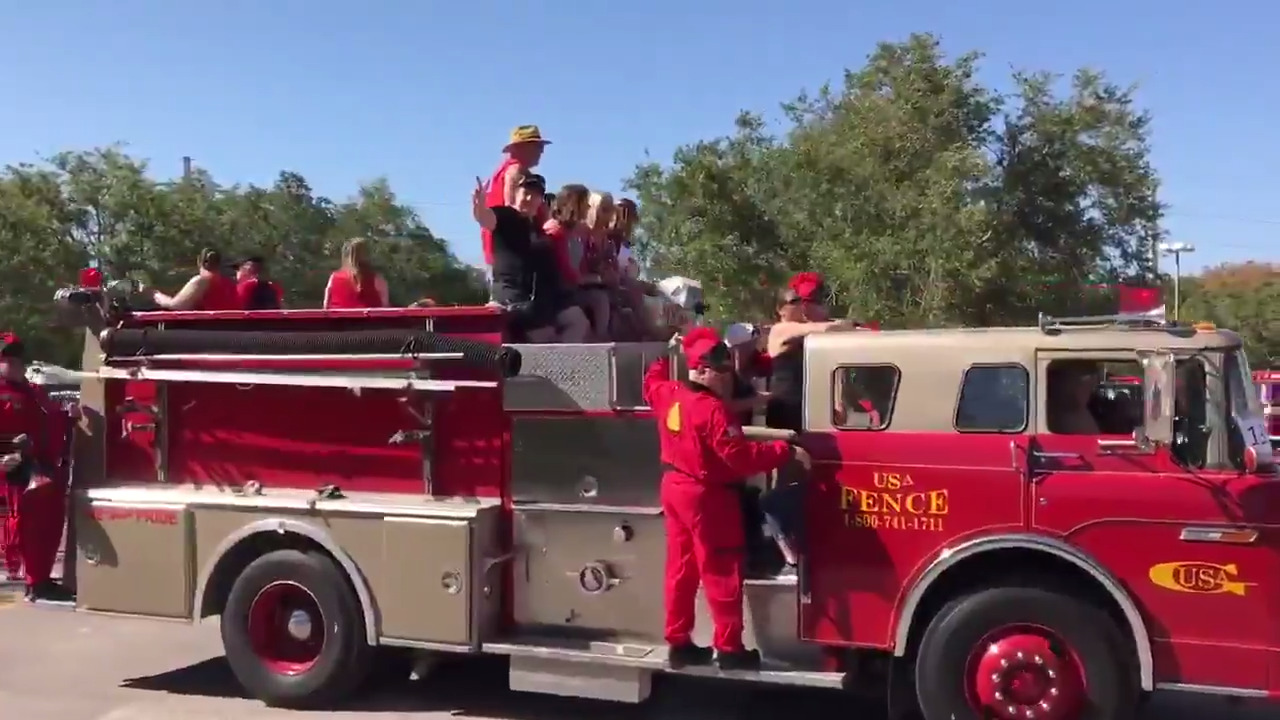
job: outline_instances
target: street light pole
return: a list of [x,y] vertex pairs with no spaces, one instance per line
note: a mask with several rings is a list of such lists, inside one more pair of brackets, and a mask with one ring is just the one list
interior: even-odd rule
[[1161,243],[1159,248],[1162,253],[1173,256],[1175,269],[1174,278],[1174,307],[1173,312],[1174,320],[1178,320],[1180,316],[1180,292],[1181,258],[1182,254],[1195,252],[1195,247],[1191,243]]

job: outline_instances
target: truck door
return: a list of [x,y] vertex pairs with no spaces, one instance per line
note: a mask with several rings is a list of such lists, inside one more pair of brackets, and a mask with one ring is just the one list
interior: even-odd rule
[[1276,624],[1267,599],[1274,596],[1280,569],[1276,554],[1277,531],[1259,522],[1242,502],[1258,503],[1259,478],[1214,468],[1212,446],[1220,441],[1224,423],[1212,416],[1222,408],[1223,378],[1209,357],[1179,360],[1178,414],[1180,438],[1172,448],[1141,449],[1131,433],[1143,419],[1142,384],[1108,381],[1109,376],[1141,377],[1136,353],[1111,351],[1086,353],[1046,352],[1038,354],[1037,428],[1030,455],[1032,528],[1062,538],[1097,561],[1123,584],[1143,614],[1152,640],[1156,683],[1255,689],[1267,688],[1269,647],[1277,647]]
[[808,426],[825,430],[810,497],[805,594],[801,606],[801,633],[806,640],[880,648],[893,647],[893,622],[903,589],[914,574],[957,538],[992,533],[1025,531],[1025,471],[1030,375],[1025,365],[1007,362],[1007,351],[966,348],[973,363],[962,372],[940,371],[930,351],[899,353],[897,365],[849,349],[825,368],[815,361],[807,373]]

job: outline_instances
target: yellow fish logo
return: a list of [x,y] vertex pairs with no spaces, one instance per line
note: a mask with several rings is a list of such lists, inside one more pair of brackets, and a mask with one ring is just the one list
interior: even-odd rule
[[1155,565],[1149,569],[1149,578],[1155,585],[1172,591],[1201,594],[1215,594],[1228,593],[1243,597],[1246,593],[1246,588],[1256,584],[1243,582],[1235,579],[1238,575],[1238,567],[1235,563],[1223,565],[1194,561],[1190,562],[1172,562]]
[[666,428],[671,432],[675,433],[681,431],[680,403],[674,403],[666,414],[665,423]]

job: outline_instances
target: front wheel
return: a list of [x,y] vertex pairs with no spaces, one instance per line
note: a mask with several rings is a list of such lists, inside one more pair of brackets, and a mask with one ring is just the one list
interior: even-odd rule
[[266,554],[249,564],[233,584],[220,622],[225,655],[237,679],[251,695],[272,706],[295,708],[320,708],[330,706],[359,685],[368,669],[371,647],[367,644],[359,601],[341,569],[324,554],[281,549]]
[[1071,596],[1034,588],[1007,587],[983,591],[951,601],[929,624],[918,648],[915,677],[917,697],[925,720],[1027,720],[1133,720],[1140,697],[1136,667],[1126,643],[1111,617],[1097,608]]

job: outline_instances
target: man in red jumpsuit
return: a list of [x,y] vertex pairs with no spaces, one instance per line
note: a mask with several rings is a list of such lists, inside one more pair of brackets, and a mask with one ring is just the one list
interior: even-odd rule
[[670,381],[670,363],[662,357],[648,368],[644,381],[644,395],[658,422],[662,462],[666,470],[660,483],[667,538],[667,554],[665,574],[666,639],[671,667],[710,663],[713,650],[693,644],[696,594],[701,581],[714,624],[713,647],[717,664],[723,669],[754,669],[760,666],[760,652],[743,646],[743,566],[745,558],[745,528],[740,502],[740,486],[749,476],[778,468],[794,458],[809,466],[809,455],[801,448],[784,441],[759,442],[748,440],[724,402],[732,390],[733,367],[729,349],[712,329],[699,326],[681,340],[689,371],[688,382]]
[[65,589],[50,578],[65,524],[67,483],[69,467],[65,461],[71,420],[67,412],[39,387],[27,382],[22,342],[10,332],[0,336],[0,470],[4,471],[4,491],[8,515],[4,530],[6,568],[10,581],[25,574],[26,596],[29,601],[71,599]]

